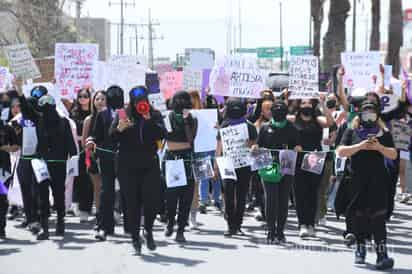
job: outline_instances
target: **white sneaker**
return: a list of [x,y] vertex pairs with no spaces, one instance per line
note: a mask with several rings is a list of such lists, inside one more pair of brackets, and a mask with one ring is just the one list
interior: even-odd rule
[[327,221],[326,217],[322,217],[324,218],[319,219],[318,224],[320,226],[326,226],[327,225]]
[[299,235],[299,237],[304,238],[304,237],[308,237],[309,236],[308,227],[306,225],[302,225],[300,228]]
[[83,223],[88,222],[89,213],[88,215],[88,213],[84,211],[80,211],[79,213],[80,219],[80,223]]
[[308,226],[308,236],[311,237],[316,237],[316,232],[313,226]]
[[79,206],[78,203],[73,203],[72,206],[72,210],[75,217],[78,217],[80,214]]
[[195,211],[191,211],[190,216],[190,229],[192,230],[194,230],[198,229],[197,216],[197,210],[193,210]]

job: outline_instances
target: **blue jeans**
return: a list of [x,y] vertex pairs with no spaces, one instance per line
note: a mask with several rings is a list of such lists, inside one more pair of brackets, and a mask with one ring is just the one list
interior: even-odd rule
[[[209,179],[205,179],[200,181],[199,189],[200,203],[204,204],[208,202],[209,198],[209,183],[212,183],[213,200],[216,202],[220,202],[221,190],[221,184],[220,180]],[[215,155],[215,151],[208,151],[210,152],[206,152],[196,153],[195,157],[198,158],[202,158],[210,156],[213,159]]]

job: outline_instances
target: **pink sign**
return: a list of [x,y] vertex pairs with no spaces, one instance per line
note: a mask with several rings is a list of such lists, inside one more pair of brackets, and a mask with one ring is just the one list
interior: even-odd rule
[[163,94],[163,95],[166,100],[172,97],[177,91],[182,90],[183,90],[183,72],[181,71],[174,71],[172,72],[166,72],[163,74],[159,76],[160,82],[160,89]]
[[63,98],[74,98],[79,91],[80,90],[85,87],[92,87],[96,65],[98,61],[98,44],[66,44],[58,43],[55,47],[55,71],[56,87]]
[[157,75],[161,75],[165,73],[166,72],[173,72],[174,70],[172,65],[170,64],[157,64],[159,65],[155,65],[155,71],[159,74]]

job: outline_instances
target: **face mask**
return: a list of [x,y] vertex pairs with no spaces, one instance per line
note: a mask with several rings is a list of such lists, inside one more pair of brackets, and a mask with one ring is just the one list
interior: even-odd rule
[[312,116],[313,114],[313,108],[311,107],[305,107],[301,108],[301,113],[306,116]]
[[135,106],[136,112],[143,116],[144,115],[148,114],[150,110],[150,106],[147,101],[142,101],[138,102]]
[[370,112],[366,112],[361,114],[361,124],[362,126],[367,128],[371,128],[375,126],[376,126],[377,118],[378,120],[378,115],[375,113]]
[[326,103],[327,108],[330,109],[335,108],[337,104],[336,100],[332,99],[333,100],[328,100]]
[[286,120],[288,110],[286,109],[288,108],[282,109],[284,108],[275,108],[277,109],[272,109],[272,113],[274,121],[279,122]]

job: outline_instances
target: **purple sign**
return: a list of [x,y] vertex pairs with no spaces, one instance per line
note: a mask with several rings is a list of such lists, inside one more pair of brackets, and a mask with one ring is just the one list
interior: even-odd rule
[[[211,69],[203,69],[202,80],[202,88],[201,92],[202,100],[205,100],[207,93],[206,93],[209,88],[209,84]],[[219,104],[223,104],[224,102],[224,97],[222,96],[218,96],[214,95],[215,98]]]

